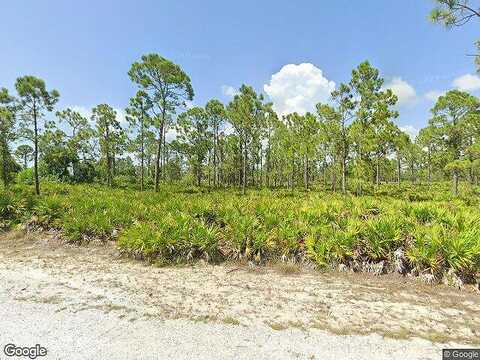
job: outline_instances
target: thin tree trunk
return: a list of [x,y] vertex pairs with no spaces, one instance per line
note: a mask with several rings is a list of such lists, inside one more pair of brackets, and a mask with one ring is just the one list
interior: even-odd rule
[[304,158],[304,184],[305,190],[308,190],[309,186],[308,181],[308,159],[306,155]]
[[428,177],[429,185],[433,184],[432,183],[432,175],[431,158],[431,151],[429,148],[428,155],[429,156],[428,163]]
[[213,178],[214,187],[217,187],[218,185],[218,170],[217,166],[218,166],[217,162],[217,158],[218,154],[217,154],[218,134],[218,127],[216,123],[215,122],[214,131],[214,140],[213,159],[214,175],[213,173],[214,180]]
[[9,178],[8,174],[9,170],[8,161],[8,149],[5,137],[3,135],[2,138],[1,150],[2,154],[2,179],[4,184],[4,188],[7,189],[9,188]]
[[332,190],[335,194],[336,193],[337,179],[336,164],[334,161],[332,164],[332,170],[333,168],[332,175]]
[[266,159],[266,181],[266,186],[269,187],[270,187],[270,173],[271,169],[270,158],[270,135],[269,135],[267,152]]
[[401,184],[401,158],[399,153],[397,153],[397,183],[399,187]]
[[107,182],[107,186],[110,187],[112,186],[112,163],[110,149],[110,137],[109,126],[110,125],[106,124],[105,129],[105,150],[106,162]]
[[116,155],[115,151],[116,150],[112,151],[111,160],[111,166],[112,180],[112,184],[113,182],[113,177],[116,176]]
[[242,194],[244,195],[246,194],[246,190],[247,170],[247,145],[245,140],[244,145],[243,154],[243,169]]
[[294,182],[295,166],[295,160],[293,156],[292,159],[292,163],[290,177],[290,187],[292,191],[294,187]]
[[144,129],[144,114],[143,109],[142,107],[141,124],[141,191],[144,191],[144,169],[145,157],[144,144],[145,140]]
[[34,171],[35,189],[36,195],[40,195],[40,186],[39,182],[38,165],[38,131],[37,114],[37,110],[35,102],[33,106],[34,128]]
[[456,170],[454,170],[453,175],[453,192],[455,197],[459,196],[458,195],[458,190],[459,180],[458,171]]
[[163,119],[162,122],[157,141],[157,148],[155,160],[155,169],[154,188],[155,192],[159,192],[160,169],[160,162],[162,146],[162,142],[163,126]]
[[162,139],[162,154],[161,179],[165,180],[166,178],[166,170],[165,172],[166,164],[166,150],[167,152],[166,143],[166,127],[164,124],[163,128]]

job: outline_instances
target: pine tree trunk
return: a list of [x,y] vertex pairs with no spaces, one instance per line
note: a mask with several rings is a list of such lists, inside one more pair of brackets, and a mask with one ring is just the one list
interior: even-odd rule
[[453,175],[453,192],[455,197],[459,196],[458,195],[458,190],[459,180],[458,171],[456,170],[454,170]]
[[142,108],[141,127],[141,191],[144,191],[144,169],[145,157],[144,144],[145,140],[144,129],[144,125],[143,110]]
[[309,186],[308,181],[308,159],[306,155],[304,158],[304,184],[305,190],[308,190]]
[[2,136],[1,152],[2,154],[2,179],[4,184],[4,188],[7,189],[9,188],[9,170],[8,161],[9,163],[8,154],[8,150],[6,140],[4,136]]
[[38,165],[38,129],[37,114],[37,110],[35,102],[33,106],[34,128],[34,171],[35,191],[36,195],[40,195],[40,186],[39,182]]
[[242,177],[243,175],[242,184],[242,194],[244,195],[246,194],[246,190],[247,172],[247,145],[245,140],[244,144],[243,155],[243,172]]
[[397,153],[397,182],[398,186],[401,186],[401,158],[399,153]]
[[161,126],[159,133],[159,136],[157,140],[157,148],[155,160],[155,169],[154,188],[155,192],[159,192],[160,171],[160,162],[162,146],[163,123],[163,120]]

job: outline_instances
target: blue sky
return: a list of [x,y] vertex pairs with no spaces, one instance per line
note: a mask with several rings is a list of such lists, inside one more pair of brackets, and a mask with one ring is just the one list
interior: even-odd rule
[[426,124],[434,95],[456,86],[476,92],[480,89],[480,79],[476,75],[472,58],[465,55],[474,52],[473,42],[477,39],[478,22],[449,31],[428,21],[427,16],[433,4],[432,0],[343,0],[329,1],[319,0],[289,1],[279,0],[205,1],[116,0],[78,1],[58,0],[2,1],[0,29],[2,36],[0,63],[0,86],[12,87],[17,76],[29,74],[46,79],[48,87],[58,89],[62,96],[58,107],[75,106],[88,109],[99,103],[107,103],[122,110],[136,90],[126,75],[130,65],[144,53],[156,52],[180,64],[191,77],[196,94],[194,102],[201,105],[212,97],[227,102],[234,88],[246,83],[261,91],[267,90],[280,111],[307,110],[335,84],[349,80],[352,69],[364,60],[369,60],[401,95],[399,125],[419,128]]

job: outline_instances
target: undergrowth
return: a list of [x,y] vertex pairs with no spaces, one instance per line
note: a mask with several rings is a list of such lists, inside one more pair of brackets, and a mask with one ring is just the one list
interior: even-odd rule
[[420,188],[416,194],[409,186],[400,188],[389,185],[380,188],[373,194],[361,197],[345,196],[318,191],[304,192],[253,190],[245,197],[231,190],[201,191],[167,186],[159,193],[106,188],[94,186],[74,186],[51,183],[44,185],[43,196],[35,197],[32,188],[24,185],[15,187],[9,192],[0,193],[0,224],[4,229],[20,223],[60,230],[71,242],[80,242],[92,239],[116,240],[123,251],[140,257],[172,263],[200,259],[215,262],[231,259],[247,259],[259,262],[270,260],[311,261],[321,267],[351,263],[356,261],[392,264],[396,250],[401,249],[405,256],[406,266],[419,272],[442,273],[450,269],[471,276],[480,272],[480,212],[478,208],[478,194],[473,191],[463,198],[450,198],[439,184],[431,188]]

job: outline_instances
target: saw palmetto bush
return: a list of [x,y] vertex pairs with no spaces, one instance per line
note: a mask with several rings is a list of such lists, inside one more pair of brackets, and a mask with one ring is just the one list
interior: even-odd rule
[[357,197],[320,192],[268,191],[250,191],[245,197],[232,190],[202,191],[187,191],[181,187],[166,186],[159,193],[114,189],[92,186],[75,186],[45,183],[43,196],[35,197],[29,185],[18,185],[8,193],[0,193],[0,217],[3,224],[12,225],[33,220],[59,230],[73,243],[96,239],[117,241],[123,251],[137,256],[175,263],[200,259],[211,261],[222,261],[230,259],[247,259],[259,262],[270,260],[298,260],[309,261],[321,267],[343,264],[348,265],[357,260],[372,263],[393,261],[395,252],[400,249],[406,256],[406,267],[418,273],[425,272],[436,274],[450,270],[473,275],[480,272],[480,212],[478,208],[478,195],[472,191],[469,200],[445,196],[442,188],[423,188],[422,200],[410,200],[409,193],[413,188],[406,186],[399,188],[387,186],[376,189],[376,193]]

